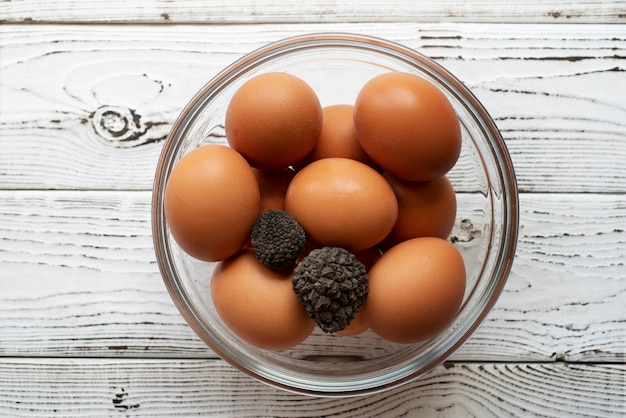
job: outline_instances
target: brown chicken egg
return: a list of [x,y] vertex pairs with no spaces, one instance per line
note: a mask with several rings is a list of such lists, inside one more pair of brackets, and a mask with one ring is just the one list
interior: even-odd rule
[[236,91],[227,108],[225,122],[225,130],[228,143],[245,157],[253,167],[264,169],[280,169],[293,165],[303,159],[314,148],[322,128],[322,110],[318,97],[311,87],[301,79],[291,74],[279,72],[272,72],[258,75],[247,81]]
[[255,175],[260,188],[261,201],[259,211],[259,215],[271,209],[276,210],[285,210],[285,196],[287,188],[295,173],[291,168],[277,170],[268,170],[252,169]]
[[167,181],[164,194],[164,214],[171,233],[177,244],[190,256],[205,261],[217,261],[225,259],[236,253],[243,245],[258,214],[260,202],[260,194],[258,184],[250,166],[242,156],[234,150],[225,146],[212,144],[201,146],[185,154],[175,165]]
[[323,107],[323,121],[322,130],[316,145],[306,159],[310,162],[325,158],[334,157],[347,158],[362,162],[371,166],[375,165],[371,159],[365,152],[356,137],[353,119],[353,105],[345,104],[338,104]]
[[461,150],[461,133],[460,124],[454,108],[443,93],[434,85],[423,78],[413,74],[398,72],[389,72],[375,77],[366,83],[357,95],[354,110],[354,122],[356,134],[359,142],[367,154],[383,169],[401,178],[412,181],[428,181],[447,173],[456,162]]
[[372,331],[382,338],[393,342],[405,344],[420,342],[438,335],[454,320],[463,300],[466,283],[466,272],[463,258],[456,248],[446,240],[434,237],[422,237],[405,241],[386,251],[369,271],[369,290],[367,299],[363,307],[366,321]]
[[383,175],[394,191],[398,201],[398,219],[392,231],[385,241],[387,247],[405,240],[418,237],[430,236],[445,239],[449,236],[456,218],[456,195],[453,187],[446,175],[427,182],[412,182],[400,179],[385,172]]
[[300,170],[288,186],[285,202],[286,209],[301,225],[312,240],[322,245],[343,247],[351,251],[364,250],[377,244],[392,230],[397,218],[398,204],[392,189],[382,175],[369,166],[354,160],[343,158],[325,158],[311,163]]
[[292,273],[279,272],[266,267],[259,263],[251,251],[242,251],[233,257],[218,264],[211,279],[211,294],[214,305],[220,317],[229,328],[238,336],[249,343],[263,349],[280,350],[290,348],[304,341],[314,329],[316,323],[309,316],[298,300],[292,288]]

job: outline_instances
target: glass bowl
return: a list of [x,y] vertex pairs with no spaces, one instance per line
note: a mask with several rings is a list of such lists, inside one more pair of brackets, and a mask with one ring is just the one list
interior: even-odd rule
[[[193,97],[174,124],[165,144],[156,170],[152,204],[153,237],[158,265],[170,295],[187,322],[209,347],[223,359],[258,380],[293,392],[321,396],[350,396],[376,392],[398,386],[421,376],[441,363],[463,344],[477,328],[499,297],[513,262],[518,230],[518,195],[513,167],[504,142],[493,120],[472,93],[454,76],[431,59],[411,49],[390,41],[363,35],[340,33],[323,33],[294,37],[278,41],[247,54],[214,77]],[[350,337],[323,333],[318,327],[307,340],[292,349],[275,351],[260,349],[241,340],[226,327],[216,312],[210,293],[210,279],[215,263],[201,262],[185,254],[173,240],[164,216],[163,203],[165,184],[174,165],[187,152],[206,143],[227,144],[224,127],[225,111],[232,95],[244,82],[261,73],[271,71],[287,72],[300,77],[313,87],[323,106],[342,103],[353,103],[358,92],[365,82],[379,74],[391,71],[411,72],[430,80],[444,92],[457,112],[462,127],[462,149],[460,159],[448,174],[457,194],[457,219],[449,238],[463,255],[467,271],[467,286],[462,306],[452,324],[440,335],[421,343],[405,345],[385,341],[369,331]]]

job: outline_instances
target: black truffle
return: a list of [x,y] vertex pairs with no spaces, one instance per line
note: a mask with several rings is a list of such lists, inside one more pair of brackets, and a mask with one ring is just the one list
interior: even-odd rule
[[278,210],[268,210],[259,216],[253,225],[251,232],[251,244],[254,253],[259,262],[268,267],[277,270],[285,270],[293,266],[304,249],[306,240],[305,232],[301,225],[286,211]]
[[363,264],[357,259],[355,255],[343,248],[327,246],[310,252],[295,268],[293,279],[293,288],[298,298],[310,316],[324,332],[330,333],[342,330],[348,326],[365,300],[368,292],[368,283],[366,270]]

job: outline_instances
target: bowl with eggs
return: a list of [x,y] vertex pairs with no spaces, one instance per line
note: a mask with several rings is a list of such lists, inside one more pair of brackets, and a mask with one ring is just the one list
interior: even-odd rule
[[153,237],[157,261],[167,289],[187,323],[219,357],[258,380],[289,391],[316,396],[352,396],[384,391],[418,378],[448,359],[474,332],[497,301],[513,263],[518,230],[518,196],[514,170],[505,144],[491,116],[466,86],[438,63],[411,48],[380,38],[350,33],[318,33],[283,39],[250,52],[212,78],[182,110],[165,143],[156,169],[152,205]]

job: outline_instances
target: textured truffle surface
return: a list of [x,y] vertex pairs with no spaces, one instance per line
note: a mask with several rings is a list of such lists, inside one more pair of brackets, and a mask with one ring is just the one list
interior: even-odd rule
[[270,268],[277,270],[284,270],[292,267],[304,249],[306,240],[306,235],[304,230],[292,216],[285,211],[279,210],[268,210],[259,216],[253,225],[251,232],[251,244],[255,255],[260,263]]
[[311,251],[296,267],[293,278],[293,288],[298,298],[312,318],[324,332],[330,333],[342,330],[348,326],[367,297],[368,289],[367,273],[365,267],[352,253],[341,247],[326,247]]

